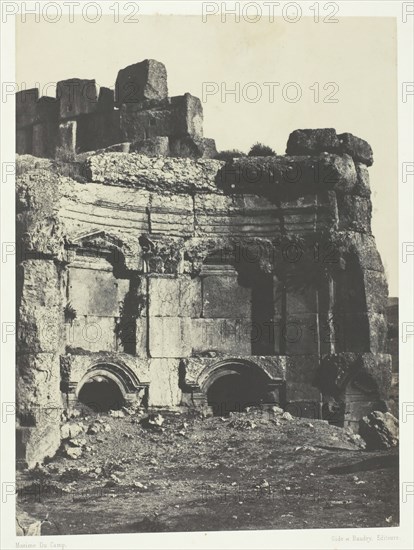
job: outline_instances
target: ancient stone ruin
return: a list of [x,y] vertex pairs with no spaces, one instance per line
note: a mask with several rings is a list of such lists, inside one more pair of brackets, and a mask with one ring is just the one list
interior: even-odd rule
[[[82,156],[81,171],[66,171],[72,164],[24,156],[18,157],[17,198],[17,354],[18,460],[30,467],[55,453],[60,444],[60,425],[62,410],[90,407],[101,411],[129,406],[156,408],[196,408],[220,415],[250,406],[270,407],[277,405],[295,416],[324,419],[357,430],[359,420],[374,410],[386,411],[391,375],[390,355],[385,354],[387,286],[382,263],[370,228],[371,208],[368,168],[373,161],[371,148],[365,141],[350,134],[337,135],[334,129],[296,130],[290,135],[285,156],[237,158],[226,162],[203,157],[213,144],[202,139],[202,113],[200,101],[190,95],[168,99],[165,68],[157,62],[147,61],[119,71],[116,97],[102,89],[96,102],[75,94],[70,101],[64,90],[56,100],[34,99],[23,106],[17,100],[18,152],[53,158],[57,147],[69,148],[73,153],[108,147]],[[126,95],[128,82],[135,95]],[[89,80],[93,98],[95,83]],[[155,155],[154,142],[161,148]]]
[[115,91],[104,87],[98,88],[96,81],[74,78],[58,82],[56,89],[56,98],[46,96],[39,98],[38,89],[24,90],[16,94],[16,150],[18,154],[30,154],[41,157],[70,157],[78,153],[93,151],[124,142],[129,144],[120,150],[136,151],[148,155],[160,155],[178,157],[211,158],[216,154],[214,139],[203,138],[203,111],[201,101],[187,92],[184,96],[168,97],[167,74],[165,66],[156,60],[146,60],[120,70],[116,80]]

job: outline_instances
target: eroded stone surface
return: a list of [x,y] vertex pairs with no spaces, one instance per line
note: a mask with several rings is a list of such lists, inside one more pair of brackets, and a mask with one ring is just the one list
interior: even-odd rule
[[[202,137],[202,103],[189,94],[168,99],[164,69],[150,62],[128,68],[119,78],[136,86],[138,95],[132,103],[123,103],[115,110],[110,92],[102,89],[95,110],[79,96],[72,106],[66,94],[59,105],[68,107],[69,117],[59,116],[64,157],[52,162],[27,156],[18,159],[17,198],[18,284],[17,375],[18,413],[18,459],[31,467],[56,452],[63,438],[66,454],[76,461],[81,458],[85,442],[74,421],[61,427],[62,409],[77,410],[84,383],[111,385],[123,407],[210,407],[221,383],[227,388],[238,387],[246,403],[253,391],[256,406],[282,407],[289,422],[295,416],[326,418],[335,410],[336,422],[354,429],[360,419],[374,410],[385,410],[390,384],[391,363],[385,349],[387,327],[385,313],[387,286],[383,268],[370,228],[371,206],[367,166],[372,163],[372,152],[366,142],[349,134],[337,135],[334,129],[301,130],[290,135],[287,156],[237,158],[228,163],[207,158],[216,154],[214,142]],[[18,141],[22,150],[31,150],[31,139],[36,136],[36,153],[43,153],[48,145],[37,97],[20,115]],[[99,150],[75,156],[76,150],[87,151],[92,145]]]
[[152,59],[147,59],[145,61],[131,65],[119,71],[116,83],[116,100],[118,104],[136,103],[146,99],[163,99],[168,96],[167,79],[167,72],[165,66],[161,63]]
[[366,442],[368,450],[386,450],[398,445],[399,437],[399,433],[398,420],[391,413],[387,412],[374,411],[360,421],[360,434]]

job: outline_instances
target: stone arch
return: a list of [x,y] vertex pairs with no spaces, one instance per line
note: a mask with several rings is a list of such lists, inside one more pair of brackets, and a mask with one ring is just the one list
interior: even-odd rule
[[204,395],[208,405],[213,409],[213,414],[222,416],[234,411],[240,412],[248,406],[255,406],[279,403],[279,387],[283,381],[274,379],[265,367],[248,360],[227,358],[205,368],[198,377],[198,387]]
[[88,369],[74,389],[74,396],[77,402],[80,402],[95,410],[102,411],[112,409],[121,408],[121,406],[132,404],[137,398],[141,390],[144,389],[137,377],[127,366],[113,363],[99,362]]

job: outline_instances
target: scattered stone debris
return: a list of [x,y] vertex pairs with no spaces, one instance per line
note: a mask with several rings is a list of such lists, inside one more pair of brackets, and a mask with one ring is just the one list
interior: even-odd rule
[[282,416],[280,417],[283,419],[289,421],[293,420],[293,416],[288,412],[283,412]]
[[100,426],[96,423],[93,423],[88,427],[87,434],[94,435],[98,434],[100,430]]
[[164,422],[164,418],[161,414],[157,413],[159,414],[153,414],[141,420],[141,425],[145,428],[158,432],[162,432],[163,430],[162,426]]
[[388,412],[374,411],[360,420],[359,427],[360,435],[365,441],[367,446],[367,450],[385,450],[397,446],[399,441],[399,434],[398,419]]
[[82,453],[83,452],[81,447],[74,447],[68,444],[65,444],[64,447],[65,455],[69,458],[73,459],[77,459],[81,457]]
[[122,410],[110,410],[109,413],[110,416],[114,418],[124,418],[126,415],[124,411]]
[[84,425],[80,423],[66,423],[61,426],[61,437],[63,440],[68,439],[74,438],[76,437],[84,431]]

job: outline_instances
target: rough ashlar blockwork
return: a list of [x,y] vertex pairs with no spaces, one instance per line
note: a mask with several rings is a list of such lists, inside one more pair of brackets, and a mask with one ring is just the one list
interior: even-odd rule
[[[357,429],[359,419],[372,410],[386,410],[391,374],[390,356],[385,353],[387,281],[370,227],[371,209],[368,168],[372,163],[372,150],[366,142],[350,134],[337,135],[333,129],[298,130],[290,134],[286,156],[237,158],[227,162],[204,158],[175,158],[170,155],[176,139],[182,152],[187,139],[201,140],[201,103],[190,96],[168,99],[165,68],[157,62],[149,61],[120,70],[115,101],[102,89],[94,107],[76,94],[70,101],[63,91],[52,109],[60,124],[42,123],[37,96],[18,113],[18,151],[44,154],[60,142],[76,144],[87,135],[85,151],[103,137],[96,120],[101,116],[117,116],[128,143],[82,156],[82,163],[66,163],[26,156],[18,156],[17,199],[17,330],[18,459],[31,467],[56,451],[60,443],[60,416],[63,409],[89,406],[101,410],[129,405],[148,407],[195,407],[221,414],[250,405],[278,405],[298,416],[321,418]],[[167,146],[169,153],[150,156],[131,146],[137,136],[149,147]],[[134,92],[134,102],[124,104],[127,84]],[[79,134],[76,124],[90,125],[91,133]],[[46,124],[38,134],[50,136],[44,142],[33,133],[40,124]],[[86,81],[95,100],[93,81]]]

